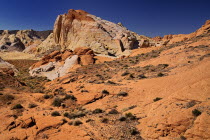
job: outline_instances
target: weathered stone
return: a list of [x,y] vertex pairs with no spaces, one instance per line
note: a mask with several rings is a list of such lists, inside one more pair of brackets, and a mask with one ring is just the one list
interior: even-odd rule
[[[82,10],[74,10],[72,9],[68,11],[68,13],[63,15],[59,15],[56,20],[54,26],[53,35],[44,42],[51,42],[52,44],[43,45],[43,43],[38,46],[38,53],[42,53],[46,51],[51,49],[56,46],[61,46],[61,49],[67,49],[74,50],[81,46],[85,46],[92,49],[95,53],[102,54],[120,55],[124,50],[128,50],[133,49],[138,47],[138,43],[135,43],[137,37],[133,33],[124,27],[120,25],[107,21],[95,16],[88,13]],[[116,43],[116,40],[120,41],[122,43]]]
[[94,61],[93,56],[89,55],[82,55],[81,57],[80,55],[80,60],[82,65],[85,65],[94,64]]

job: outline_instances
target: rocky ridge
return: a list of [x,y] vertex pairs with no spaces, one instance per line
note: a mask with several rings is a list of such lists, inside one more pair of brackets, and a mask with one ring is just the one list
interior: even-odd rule
[[[125,54],[129,54],[129,50],[131,50],[139,47],[140,44],[139,41],[148,37],[140,36],[130,31],[126,28],[120,24],[116,24],[102,19],[86,12],[82,10],[74,10],[72,9],[67,12],[69,13],[63,15],[59,15],[56,20],[54,26],[53,35],[44,42],[38,46],[38,52],[43,53],[47,51],[46,49],[50,50],[56,46],[61,49],[68,49],[73,50],[78,47],[85,46],[91,48],[96,54],[100,54],[111,55],[116,56]],[[45,47],[47,42],[51,42],[52,44],[47,46],[48,48]]]
[[[41,42],[47,38],[47,36],[53,31],[43,31],[25,30],[1,30],[0,33],[0,50],[5,51],[22,51],[26,48],[28,47],[35,46],[35,47],[41,43]],[[26,52],[28,52],[27,49]]]
[[171,35],[166,35],[163,37],[157,37],[153,38],[153,40],[161,42],[167,42],[168,44],[172,44],[177,42],[186,41],[201,35],[204,34],[209,33],[210,31],[210,20],[207,20],[204,25],[201,25],[203,26],[194,32],[189,34],[181,34],[175,35],[169,34]]

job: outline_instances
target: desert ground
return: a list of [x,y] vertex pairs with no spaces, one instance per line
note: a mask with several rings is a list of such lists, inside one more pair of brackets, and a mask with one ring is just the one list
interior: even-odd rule
[[[14,45],[11,51],[1,51],[0,72],[0,140],[39,140],[43,139],[56,140],[156,140],[206,140],[210,139],[210,39],[210,23],[209,19],[200,29],[190,34],[176,35],[165,36],[158,41],[158,46],[155,39],[143,37],[141,36],[139,40],[143,40],[142,46],[125,51],[122,48],[116,47],[104,49],[97,49],[97,45],[90,47],[81,46],[71,50],[71,44],[70,39],[81,37],[80,33],[69,36],[67,41],[58,34],[59,23],[63,17],[59,16],[56,20],[53,33],[41,41],[37,38],[29,43],[27,51],[14,51]],[[84,11],[71,11],[67,14],[73,15],[82,21],[85,26],[96,30],[91,22],[99,20],[93,16],[88,17]],[[124,28],[117,25],[113,25],[107,21],[108,24],[118,31],[120,30],[129,34]],[[62,46],[61,44],[68,44],[68,48],[57,47],[53,48],[56,42]],[[130,41],[125,38],[121,38],[124,46]],[[72,46],[84,44],[75,41]],[[102,31],[93,38],[101,37]],[[71,25],[72,28],[77,29],[77,25]],[[42,46],[50,44],[48,49]],[[108,38],[98,41],[103,43]],[[111,44],[114,42],[109,42],[106,44]],[[90,39],[93,35],[89,34]],[[102,24],[102,21],[96,21]],[[136,38],[133,34],[131,37]]]

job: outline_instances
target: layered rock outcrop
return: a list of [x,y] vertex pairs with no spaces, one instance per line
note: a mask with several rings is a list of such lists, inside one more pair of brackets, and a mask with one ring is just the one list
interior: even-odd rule
[[[82,10],[74,10],[72,9],[68,11],[68,13],[63,15],[59,15],[56,20],[54,26],[53,34],[53,38],[48,38],[46,42],[55,42],[55,44],[48,45],[50,50],[56,43],[58,47],[59,45],[63,49],[69,49],[73,50],[81,46],[85,46],[91,48],[95,53],[109,55],[118,55],[122,54],[126,50],[134,49],[138,47],[138,41],[133,33],[124,27],[120,24],[116,24],[102,19],[86,12]],[[46,51],[46,46],[42,45],[38,46],[39,53],[42,53]]]
[[47,38],[50,34],[51,32],[52,34],[52,30],[40,31],[36,31],[31,29],[29,30],[0,30],[0,39],[1,39],[6,36],[15,35],[15,37],[18,37],[25,46],[29,46],[37,41],[40,41],[40,43]]
[[0,50],[13,51],[22,51],[26,48],[28,49],[24,52],[34,53],[36,50],[37,45],[39,45],[42,41],[46,39],[47,37],[52,31],[43,31],[25,30],[1,30],[0,33]]
[[25,49],[25,45],[23,44],[19,38],[14,35],[4,35],[0,41],[0,50],[11,51],[23,51]]
[[93,59],[94,54],[92,50],[90,48],[84,47],[80,47],[76,49],[75,50],[75,51],[68,50],[62,51],[55,51],[48,55],[45,55],[42,59],[42,60],[36,63],[32,66],[30,68],[30,72],[29,72],[31,76],[45,76],[49,79],[51,80],[55,79],[59,77],[65,76],[70,70],[70,68],[71,68],[77,64],[85,65],[94,64],[94,57]]
[[[185,41],[190,39],[201,35],[210,33],[210,20],[207,20],[204,25],[201,25],[203,26],[194,32],[189,34],[183,34],[171,35],[173,34],[166,35],[162,38],[160,38],[158,39],[162,42],[167,42],[168,44],[172,44],[178,42]],[[157,38],[158,37],[154,38],[157,39]]]

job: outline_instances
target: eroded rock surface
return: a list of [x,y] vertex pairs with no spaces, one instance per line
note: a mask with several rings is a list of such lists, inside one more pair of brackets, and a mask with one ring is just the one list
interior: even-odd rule
[[[48,42],[56,41],[54,45],[50,45],[49,49],[53,48],[55,44],[63,49],[69,49],[73,50],[81,46],[85,46],[90,48],[96,53],[110,55],[118,55],[122,54],[126,50],[134,49],[138,47],[138,41],[134,33],[130,31],[126,28],[121,25],[116,24],[102,19],[86,12],[82,10],[74,10],[72,9],[68,11],[68,13],[63,15],[59,15],[56,20],[54,26],[53,35],[53,39],[48,37]],[[41,44],[38,48],[40,53],[46,52]]]
[[30,72],[31,76],[45,76],[49,79],[51,80],[55,79],[59,77],[65,76],[70,70],[70,68],[71,68],[77,64],[87,65],[92,64],[94,64],[94,57],[93,59],[94,54],[92,50],[89,48],[85,47],[81,47],[76,49],[73,52],[69,50],[67,50],[62,52],[60,51],[55,51],[50,54],[43,57],[42,60],[36,63],[30,68]]
[[0,56],[0,72],[3,72],[12,76],[16,75],[18,72],[18,71],[15,67],[15,66],[7,62],[2,59],[1,58]]

